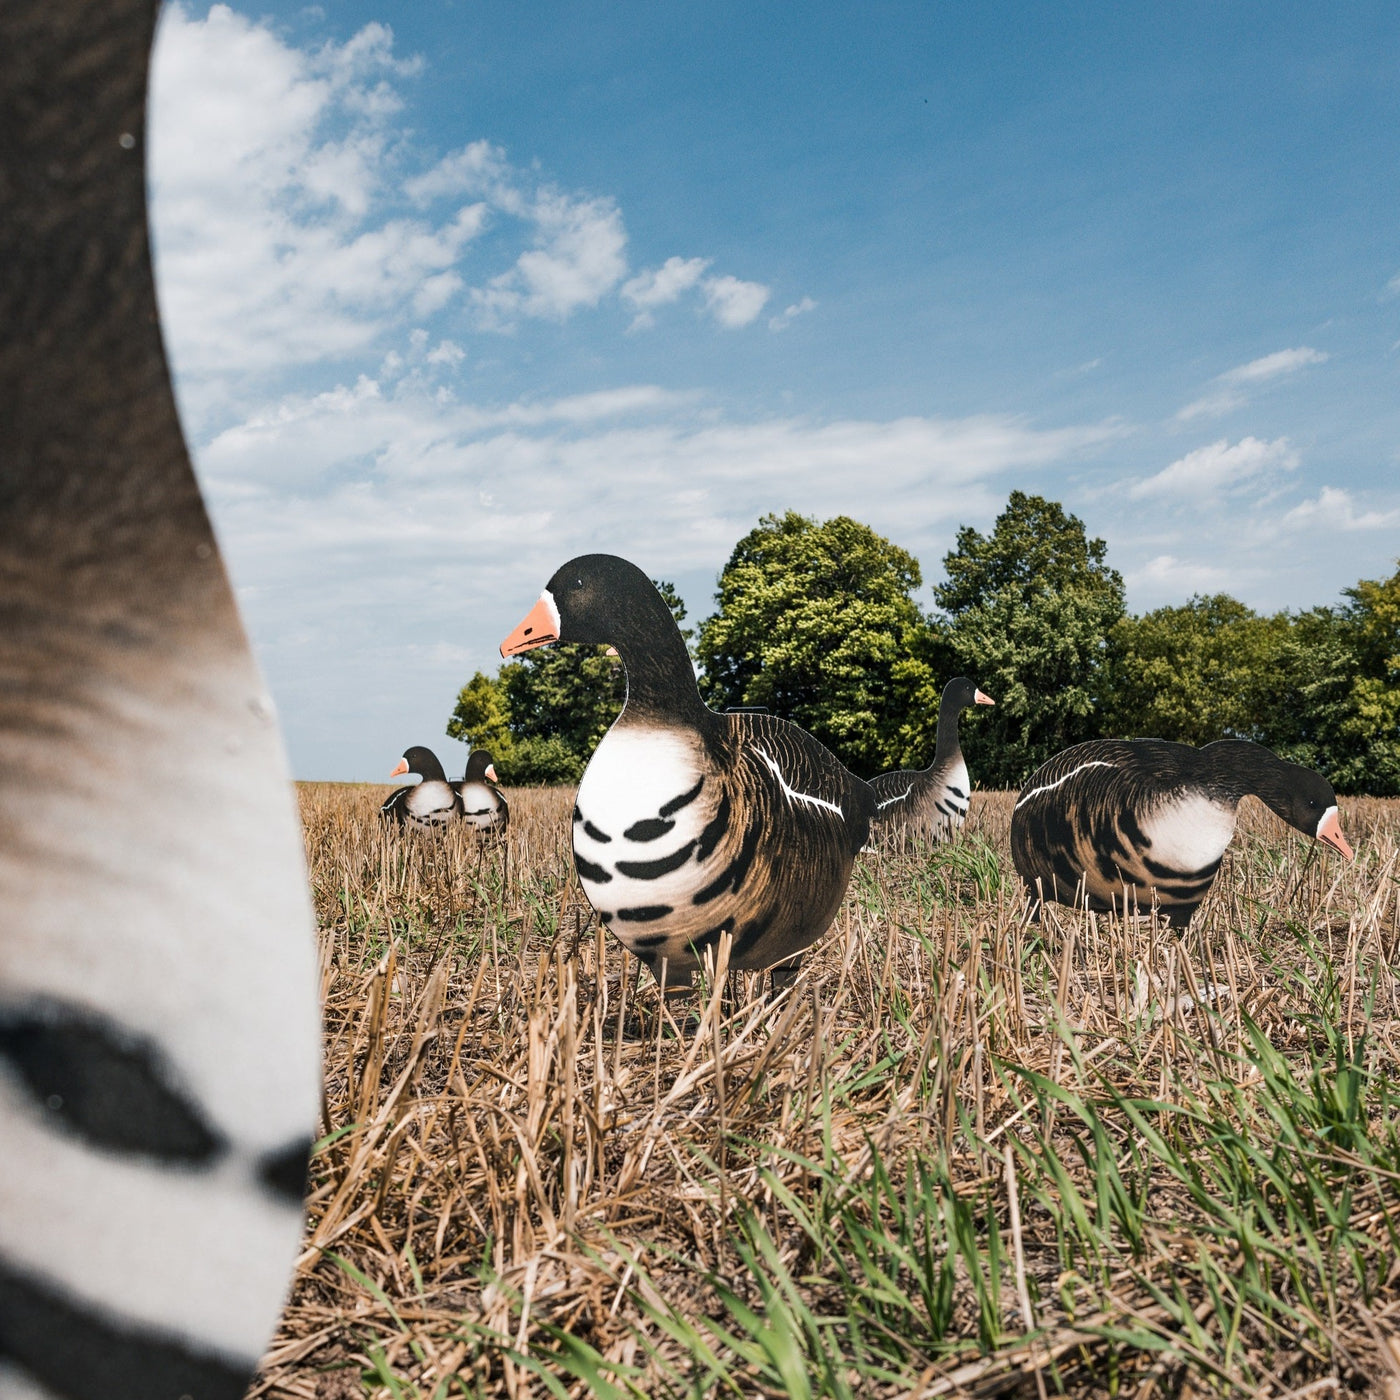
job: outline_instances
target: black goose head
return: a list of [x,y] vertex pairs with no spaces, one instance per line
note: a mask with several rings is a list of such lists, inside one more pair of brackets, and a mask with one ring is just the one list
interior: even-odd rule
[[533,609],[500,645],[503,658],[556,642],[610,645],[616,648],[627,671],[627,709],[638,715],[649,713],[701,724],[709,713],[700,701],[693,668],[680,629],[666,602],[644,571],[628,561],[613,555],[597,554],[576,557],[556,571]]
[[490,752],[483,749],[473,749],[470,754],[462,782],[498,781]]
[[395,777],[405,774],[416,774],[426,781],[446,781],[445,772],[439,760],[431,750],[421,746],[413,746],[405,751],[399,763],[390,776]]
[[1261,746],[1241,741],[1223,741],[1207,746],[1207,750],[1235,764],[1244,763],[1250,770],[1247,791],[1252,792],[1282,820],[1296,829],[1332,847],[1351,860],[1355,854],[1341,832],[1335,791],[1327,779],[1315,771],[1279,758]]
[[981,691],[971,679],[963,676],[952,678],[945,686],[941,696],[940,711],[950,710],[956,712],[977,704],[994,705],[995,701]]
[[613,644],[624,655],[629,648],[654,647],[668,640],[672,634],[679,640],[679,628],[660,593],[641,569],[616,555],[595,554],[576,557],[557,570],[531,612],[500,646],[502,656],[508,657],[555,642]]

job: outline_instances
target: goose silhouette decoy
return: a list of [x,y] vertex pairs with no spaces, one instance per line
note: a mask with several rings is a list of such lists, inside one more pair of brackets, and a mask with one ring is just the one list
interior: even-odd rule
[[381,818],[408,829],[420,831],[442,830],[462,814],[462,804],[456,786],[448,782],[441,763],[432,751],[422,746],[413,746],[406,750],[390,776],[397,777],[406,774],[419,775],[421,782],[394,790],[380,807]]
[[992,705],[996,703],[966,677],[956,677],[945,685],[940,702],[934,754],[930,766],[922,770],[901,770],[880,775],[870,781],[878,802],[875,821],[876,835],[900,834],[943,842],[960,830],[966,820],[970,799],[970,783],[968,770],[960,748],[959,727],[960,712],[974,705]]
[[1221,740],[1200,748],[1156,739],[1116,739],[1087,742],[1062,751],[1034,773],[1018,796],[1010,826],[1013,859],[1036,913],[1039,897],[1098,910],[1148,910],[1155,902],[1175,926],[1185,927],[1212,885],[1235,828],[1238,803],[1253,794],[1290,826],[1352,858],[1353,852],[1342,834],[1333,787],[1319,773],[1281,759],[1261,746],[1242,740]]
[[731,934],[731,968],[772,969],[775,988],[795,977],[801,954],[828,928],[843,898],[855,856],[865,843],[875,804],[874,792],[804,730],[774,715],[714,712],[702,703],[683,638],[667,604],[641,569],[614,555],[585,555],[559,568],[534,608],[500,646],[504,657],[554,642],[611,643],[622,657],[628,683],[624,709],[592,755],[580,784],[573,822],[573,850],[581,885],[602,923],[666,985],[684,987],[725,933]]
[[320,1045],[315,947],[298,817],[271,703],[250,654],[180,433],[161,340],[145,224],[145,77],[156,7],[148,0],[6,0],[0,7],[0,483],[0,1240],[0,1394],[9,1397],[180,1397],[239,1400],[277,1320],[300,1243],[308,1154],[320,1113]]
[[498,781],[491,754],[485,749],[474,749],[470,754],[463,778],[453,785],[458,795],[464,821],[479,832],[499,835],[505,832],[509,819],[509,806],[496,785]]

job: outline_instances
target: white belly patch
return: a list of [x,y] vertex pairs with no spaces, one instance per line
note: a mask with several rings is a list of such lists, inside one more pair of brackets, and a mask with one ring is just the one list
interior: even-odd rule
[[1147,854],[1156,862],[1186,874],[1208,867],[1220,859],[1234,834],[1237,813],[1233,809],[1199,795],[1187,795],[1168,801],[1151,813],[1141,824],[1150,844]]
[[596,909],[613,916],[610,924],[622,936],[642,936],[664,930],[666,915],[657,911],[650,919],[636,916],[649,911],[688,909],[694,891],[703,878],[695,849],[716,799],[705,787],[698,744],[667,730],[637,727],[612,729],[591,759],[579,789],[572,841],[583,888]]

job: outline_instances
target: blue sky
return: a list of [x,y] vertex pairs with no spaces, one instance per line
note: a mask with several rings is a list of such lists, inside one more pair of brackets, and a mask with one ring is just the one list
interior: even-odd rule
[[855,514],[918,555],[931,583],[960,523],[986,528],[1013,487],[1056,497],[1104,537],[1136,610],[1223,589],[1264,610],[1332,601],[1355,579],[1389,574],[1400,548],[1400,13],[1392,4],[952,5],[486,5],[427,0],[411,6],[166,6],[157,47],[150,138],[158,284],[185,425],[253,636],[278,700],[298,777],[382,777],[408,743],[429,743],[457,771],[465,750],[440,736],[455,694],[569,555],[606,548],[674,580],[701,617],[729,548],[767,510]]

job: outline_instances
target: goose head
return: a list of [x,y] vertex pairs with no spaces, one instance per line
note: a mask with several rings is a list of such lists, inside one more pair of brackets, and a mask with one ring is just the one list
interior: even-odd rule
[[618,556],[597,554],[575,557],[556,571],[535,606],[500,646],[502,657],[510,657],[556,642],[607,644],[614,646],[626,661],[628,651],[680,637],[679,629],[665,601],[642,569]]
[[1335,849],[1349,860],[1354,858],[1354,852],[1341,831],[1336,797],[1333,787],[1321,774],[1299,765],[1279,760],[1279,767],[1268,787],[1257,794],[1273,812],[1292,827]]
[[398,764],[389,776],[396,777],[406,774],[416,775],[426,781],[445,781],[445,773],[436,755],[430,750],[421,746],[412,746],[404,752]]
[[495,783],[499,781],[494,766],[492,756],[489,751],[482,749],[474,749],[470,754],[462,782],[478,782],[485,780]]

